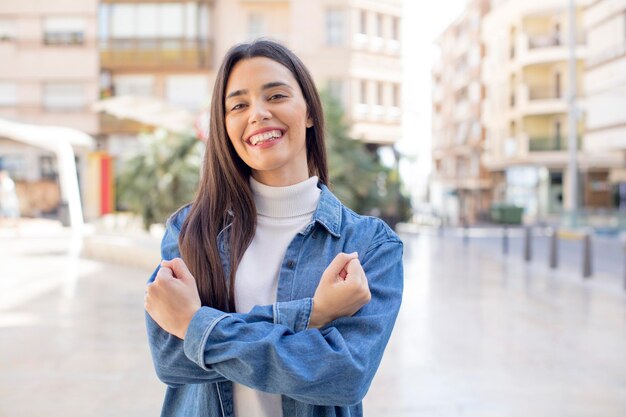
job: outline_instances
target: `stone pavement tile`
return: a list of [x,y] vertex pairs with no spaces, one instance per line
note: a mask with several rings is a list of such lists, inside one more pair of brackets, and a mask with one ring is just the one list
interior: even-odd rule
[[[596,285],[519,262],[504,262],[498,254],[444,239],[405,236],[405,290],[403,304],[392,337],[364,404],[365,417],[401,416],[524,417],[617,417],[626,415],[626,363],[623,359],[626,348],[626,295],[608,285]],[[26,292],[20,304],[0,309],[0,417],[9,416],[158,416],[165,386],[154,376],[144,330],[143,293],[150,271],[81,259],[73,267],[61,250],[64,242],[26,240],[8,243],[0,237],[0,260],[12,278],[0,277],[0,285],[10,295],[34,285],[35,290]],[[37,287],[38,282],[48,285],[43,289]]]
[[153,371],[144,329],[143,293],[149,271],[96,263],[80,259],[78,279],[70,296],[62,285],[40,295],[19,307],[0,311],[0,322],[6,324],[0,330],[0,398],[0,415],[5,416],[126,416],[153,416],[159,413],[164,390]]

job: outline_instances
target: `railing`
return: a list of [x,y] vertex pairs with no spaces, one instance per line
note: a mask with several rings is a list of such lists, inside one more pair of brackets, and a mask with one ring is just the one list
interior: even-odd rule
[[170,67],[191,69],[212,68],[212,40],[204,40],[178,38],[140,39],[133,39],[117,39],[101,40],[100,47],[101,66],[105,68],[143,68]]
[[[568,149],[568,138],[566,133],[561,137],[533,137],[529,138],[528,145],[529,151],[532,152],[561,151],[564,151]],[[577,149],[580,150],[581,148],[582,139],[579,135],[577,138]]]
[[529,100],[545,100],[558,99],[562,98],[562,92],[557,90],[555,86],[551,86],[547,85],[539,86],[529,86]]
[[[568,41],[568,37],[564,37],[563,33],[555,33],[550,34],[538,35],[528,35],[528,49],[534,49],[545,48],[562,46],[567,45]],[[585,44],[585,38],[584,34],[578,33],[576,37],[576,45]]]
[[537,36],[528,36],[528,45],[529,49],[543,48],[550,47],[560,46],[561,44],[560,35],[556,34],[541,35]]

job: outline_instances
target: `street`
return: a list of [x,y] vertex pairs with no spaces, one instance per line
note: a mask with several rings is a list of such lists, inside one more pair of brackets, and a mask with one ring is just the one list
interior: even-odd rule
[[[364,402],[365,417],[402,416],[527,416],[540,417],[573,416],[616,417],[626,415],[626,292],[622,289],[621,278],[602,274],[584,282],[579,275],[550,270],[543,262],[526,265],[518,256],[503,257],[495,245],[463,244],[461,238],[422,234],[401,234],[405,244],[405,291],[401,312],[378,373]],[[9,232],[0,234],[0,417],[71,416],[158,416],[164,388],[153,372],[144,329],[143,290],[150,271],[72,256],[72,238],[61,228],[42,237],[33,232],[16,237]]]

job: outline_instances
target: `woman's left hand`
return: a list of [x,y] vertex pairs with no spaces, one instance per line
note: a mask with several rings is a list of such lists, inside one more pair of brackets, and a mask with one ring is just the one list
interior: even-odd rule
[[163,261],[154,281],[147,286],[145,298],[145,309],[160,327],[179,338],[184,340],[189,324],[194,315],[201,307],[201,303],[195,280],[182,259],[175,258],[170,261]]

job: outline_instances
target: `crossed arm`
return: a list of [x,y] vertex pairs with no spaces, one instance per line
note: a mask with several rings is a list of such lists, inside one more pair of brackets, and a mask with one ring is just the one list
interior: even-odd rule
[[[264,391],[282,394],[307,403],[325,405],[346,405],[358,403],[368,389],[389,337],[400,305],[402,286],[402,245],[396,239],[373,244],[363,256],[362,276],[357,278],[368,281],[372,299],[353,315],[348,311],[342,314],[335,304],[334,311],[325,313],[319,329],[312,327],[309,318],[315,306],[328,307],[318,295],[324,293],[319,286],[314,298],[277,303],[271,306],[258,306],[245,314],[227,314],[209,307],[201,307],[193,301],[195,282],[180,269],[179,261],[167,262],[153,274],[146,298],[148,334],[156,370],[159,377],[170,386],[231,380]],[[178,303],[192,306],[181,313],[182,319],[172,319],[173,315],[166,306],[169,302],[175,311]],[[347,286],[341,284],[342,274],[348,270],[344,267],[340,272],[326,280],[345,291]],[[335,287],[326,285],[327,294],[336,295]],[[164,251],[164,260],[178,254]],[[320,286],[326,282],[323,276]]]

